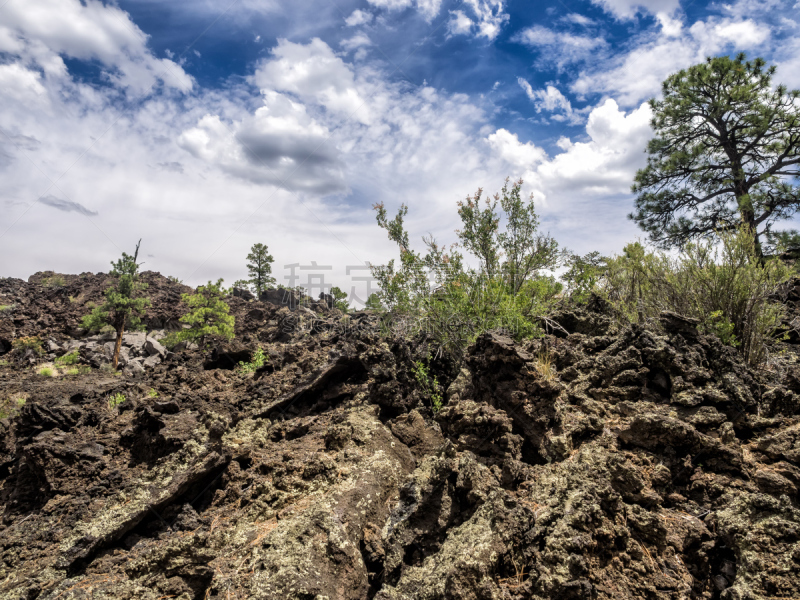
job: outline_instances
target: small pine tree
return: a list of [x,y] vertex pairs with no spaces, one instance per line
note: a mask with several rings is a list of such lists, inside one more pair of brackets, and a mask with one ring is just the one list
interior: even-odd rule
[[260,243],[256,243],[251,247],[251,251],[247,256],[247,267],[255,293],[260,296],[261,292],[269,286],[274,284],[276,280],[270,276],[272,270],[271,266],[274,261],[273,256],[268,253],[268,249],[266,245]]
[[344,312],[348,312],[349,306],[347,300],[347,294],[338,287],[336,286],[331,288],[330,293],[334,300],[334,307]]
[[147,284],[139,282],[139,265],[137,261],[141,240],[138,241],[133,257],[123,252],[122,257],[117,262],[110,262],[113,268],[110,275],[116,279],[115,284],[105,291],[106,301],[83,318],[82,325],[89,330],[98,330],[107,325],[113,326],[117,334],[115,347],[113,355],[113,368],[117,368],[119,355],[123,334],[127,325],[133,330],[138,327],[150,303],[149,299],[141,296],[142,291],[147,288]]
[[231,340],[234,336],[235,317],[229,314],[229,306],[224,300],[225,292],[222,286],[223,279],[219,279],[216,283],[209,282],[204,286],[199,286],[194,294],[182,294],[182,300],[192,309],[180,318],[181,323],[188,323],[191,327],[169,335],[166,340],[169,345],[173,345],[183,341],[198,341],[204,346],[209,337],[219,337]]

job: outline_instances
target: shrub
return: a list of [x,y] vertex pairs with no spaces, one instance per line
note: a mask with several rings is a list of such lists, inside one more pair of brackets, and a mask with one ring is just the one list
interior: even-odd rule
[[[554,239],[538,232],[538,219],[531,201],[523,202],[520,195],[521,180],[510,187],[507,180],[501,195],[482,201],[481,190],[458,206],[463,228],[458,233],[462,246],[478,258],[480,266],[478,270],[465,268],[462,255],[451,247],[449,251],[430,237],[422,238],[427,251],[423,254],[412,250],[404,224],[407,207],[402,205],[396,216],[389,221],[384,205],[376,203],[377,222],[400,248],[400,261],[372,267],[372,273],[381,289],[371,300],[372,306],[385,308],[389,312],[383,323],[383,330],[409,335],[424,333],[443,351],[459,362],[464,349],[479,334],[489,329],[504,328],[518,338],[543,335],[539,323],[555,304],[563,286],[543,271],[556,269],[563,257]],[[498,204],[503,212],[503,219],[497,212]],[[506,223],[504,231],[498,226],[501,221]]]
[[37,372],[41,375],[47,377],[53,377],[55,373],[54,372],[52,368],[47,367],[43,367]]
[[158,392],[153,388],[152,388],[148,391],[147,396],[150,398],[155,398],[158,396]]
[[263,367],[269,360],[268,356],[264,353],[263,349],[259,347],[254,353],[250,362],[239,362],[238,369],[243,373],[253,373],[258,369]]
[[79,366],[71,368],[66,371],[66,374],[72,376],[89,373],[91,370],[91,368],[85,365],[81,365],[83,366]]
[[65,285],[65,281],[62,275],[55,274],[51,276],[46,277],[41,280],[41,285],[45,287],[62,287]]
[[17,306],[14,304],[9,304],[7,305],[0,305],[0,312],[11,311]]
[[223,279],[219,279],[215,284],[209,281],[207,285],[198,287],[194,294],[182,294],[182,300],[190,307],[191,311],[181,317],[180,321],[191,326],[187,329],[175,332],[166,337],[164,341],[168,346],[173,346],[182,341],[198,341],[202,346],[211,338],[218,337],[232,340],[234,336],[234,328],[235,320],[234,316],[229,314],[229,307],[224,300],[225,292],[222,287]]
[[0,401],[0,419],[13,418],[17,415],[20,409],[25,405],[26,401],[24,398],[8,398]]
[[108,397],[108,405],[111,410],[116,409],[120,405],[126,401],[125,395],[121,393],[116,393]]
[[55,359],[55,364],[59,366],[66,366],[78,364],[80,357],[77,349],[71,352]]
[[[432,411],[435,414],[439,412],[443,405],[442,392],[436,376],[431,376],[429,367],[422,361],[414,361],[412,369],[415,379],[430,402]],[[430,362],[430,354],[427,358],[427,362]]]
[[42,347],[41,341],[38,337],[32,336],[27,336],[18,338],[12,341],[12,348],[23,354],[26,350],[32,350],[35,354],[40,355],[44,354],[44,351]]
[[600,287],[616,309],[618,316],[627,321],[642,322],[655,319],[662,310],[669,310],[699,320],[701,332],[718,335],[723,342],[736,346],[749,363],[754,365],[766,360],[768,343],[779,333],[785,307],[773,298],[780,285],[791,277],[791,270],[779,260],[762,260],[753,235],[746,228],[733,232],[719,233],[720,245],[715,245],[709,241],[689,243],[676,258],[663,253],[649,253],[639,243],[626,246],[623,255],[608,260],[608,269]]

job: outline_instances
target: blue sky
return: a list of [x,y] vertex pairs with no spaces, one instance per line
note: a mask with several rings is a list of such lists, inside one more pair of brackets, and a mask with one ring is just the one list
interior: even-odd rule
[[614,252],[640,234],[624,216],[633,208],[629,187],[650,134],[647,99],[659,93],[660,82],[669,74],[710,56],[744,51],[779,65],[776,80],[800,88],[800,4],[795,0],[744,0],[728,3],[669,0],[569,0],[535,3],[512,0],[310,0],[298,3],[254,0],[175,0],[168,3],[145,0],[9,0],[0,6],[0,257],[0,275],[24,277],[43,268],[71,272],[107,270],[108,262],[142,238],[147,267],[196,283],[222,276],[229,282],[244,275],[244,258],[251,243],[266,242],[275,256],[279,281],[290,274],[289,263],[328,265],[327,279],[349,290],[354,266],[385,261],[395,253],[375,224],[370,205],[382,201],[392,209],[404,201],[410,208],[408,226],[416,238],[431,231],[442,243],[455,241],[456,202],[479,187],[497,192],[506,176],[524,178],[547,229],[565,246],[579,252]]

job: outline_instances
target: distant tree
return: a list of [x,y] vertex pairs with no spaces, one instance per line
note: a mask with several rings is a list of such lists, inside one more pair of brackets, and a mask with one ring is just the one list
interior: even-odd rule
[[335,286],[331,288],[330,293],[334,300],[334,307],[337,308],[343,312],[348,312],[349,306],[348,302],[346,300],[348,295],[338,287]]
[[[743,225],[753,232],[758,254],[763,255],[760,236],[773,237],[772,225],[795,214],[800,206],[800,187],[795,182],[800,169],[800,90],[789,91],[782,85],[773,88],[771,82],[776,67],[767,67],[763,58],[745,62],[745,54],[739,54],[735,59],[725,56],[713,58],[670,76],[663,83],[663,100],[649,100],[653,113],[651,124],[657,135],[647,145],[648,165],[637,172],[632,189],[638,195],[631,218],[661,247],[681,247],[691,239],[715,236]],[[797,242],[796,231],[790,238]]]
[[116,262],[111,261],[112,269],[110,274],[115,280],[114,285],[105,291],[106,301],[83,318],[82,323],[84,327],[90,330],[98,330],[107,325],[112,326],[116,332],[116,342],[112,360],[114,369],[117,367],[122,338],[127,325],[131,330],[137,328],[140,324],[150,303],[149,299],[142,297],[142,292],[147,288],[147,284],[139,282],[139,265],[137,261],[141,240],[138,241],[133,257],[122,252],[122,257]]
[[272,270],[271,266],[274,261],[273,256],[268,253],[268,247],[260,243],[256,243],[251,247],[251,251],[247,256],[247,267],[255,293],[258,295],[269,286],[275,284],[275,278],[270,276]]
[[378,311],[383,311],[384,309],[379,297],[376,293],[372,293],[367,299],[365,305],[365,309],[369,310]]
[[203,286],[199,286],[194,294],[182,294],[182,300],[192,309],[180,318],[181,322],[191,326],[187,329],[183,329],[168,336],[166,340],[168,345],[173,345],[183,341],[196,341],[203,345],[211,338],[215,337],[227,339],[232,339],[234,335],[235,316],[229,314],[229,306],[224,300],[226,293],[223,288],[223,279],[219,279],[216,283],[209,282]]

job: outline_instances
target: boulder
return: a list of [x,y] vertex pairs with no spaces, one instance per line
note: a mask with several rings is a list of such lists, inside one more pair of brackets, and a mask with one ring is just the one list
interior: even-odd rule
[[154,354],[143,360],[143,366],[146,368],[153,368],[161,363],[161,358],[158,354]]
[[144,332],[131,332],[123,335],[123,339],[122,341],[123,345],[128,346],[138,351],[144,346],[147,336]]
[[149,356],[157,355],[162,358],[166,356],[167,351],[165,347],[159,342],[153,338],[147,336],[144,346],[145,351],[147,352]]

